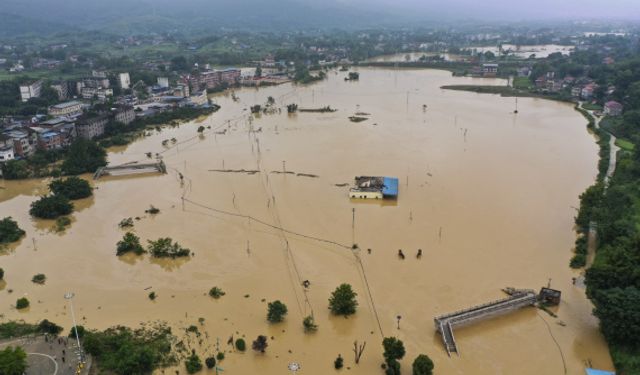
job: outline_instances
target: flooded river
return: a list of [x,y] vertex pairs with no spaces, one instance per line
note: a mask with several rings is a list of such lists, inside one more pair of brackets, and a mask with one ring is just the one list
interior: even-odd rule
[[[415,356],[425,352],[434,360],[438,374],[581,374],[587,360],[595,367],[612,369],[611,359],[583,290],[572,285],[571,278],[579,275],[568,267],[574,238],[573,223],[579,194],[595,180],[598,149],[582,117],[567,104],[530,98],[519,100],[519,114],[513,115],[514,99],[439,89],[446,84],[504,84],[499,80],[455,78],[445,71],[360,69],[360,82],[344,82],[345,73],[330,73],[328,80],[309,86],[284,86],[236,91],[238,102],[226,95],[212,97],[223,108],[204,120],[157,132],[109,155],[112,164],[147,160],[145,152],[161,153],[169,174],[105,179],[95,182],[95,197],[77,202],[72,226],[63,234],[50,233],[51,222],[33,221],[27,213],[30,204],[43,189],[44,181],[0,182],[0,216],[13,215],[28,236],[0,254],[0,267],[5,269],[6,284],[0,293],[3,319],[23,319],[31,322],[45,318],[70,327],[63,293],[74,290],[76,314],[85,326],[102,329],[117,324],[133,326],[156,320],[169,321],[181,337],[185,328],[204,317],[202,345],[193,338],[189,347],[204,355],[214,353],[218,338],[221,350],[228,350],[227,338],[245,336],[249,344],[259,333],[271,337],[266,353],[228,353],[221,365],[228,374],[284,374],[290,361],[301,363],[301,374],[333,374],[333,359],[341,353],[352,374],[382,374],[382,334],[402,338],[408,351],[401,368],[408,374]],[[461,356],[448,357],[433,323],[434,316],[504,297],[500,289],[507,286],[537,289],[548,284],[563,291],[557,319],[540,310],[530,308],[454,331]],[[169,236],[196,253],[190,260],[158,261],[145,256],[116,257],[115,249],[124,232],[116,225],[124,218],[140,216],[133,230],[143,241]],[[401,181],[398,202],[350,202],[345,184],[358,175],[395,176]],[[330,291],[343,282],[352,284],[358,295],[359,311],[349,319],[331,316],[326,306]],[[339,111],[331,113],[264,114],[249,122],[248,106],[265,103],[271,95],[279,108],[294,102],[307,109],[330,105]],[[266,303],[279,298],[290,310],[285,322],[270,326],[266,321]],[[314,313],[319,329],[315,334],[304,334],[302,317]],[[368,342],[359,366],[353,363],[353,341]],[[32,301],[30,309],[21,313],[10,307],[23,294]],[[216,301],[205,294],[213,286],[221,287],[227,294]],[[354,124],[347,119],[357,112],[369,113],[368,120]],[[32,284],[31,277],[39,272],[47,275],[46,285]],[[215,169],[260,170],[256,174],[214,172]],[[144,214],[150,204],[162,210],[157,216]],[[199,138],[196,131],[199,124],[210,128]],[[284,170],[318,177],[271,173]],[[286,232],[243,217],[249,215]],[[146,296],[154,290],[159,298],[152,302]],[[361,250],[353,252],[348,247],[355,242]],[[307,292],[301,284],[305,279],[311,281]],[[398,260],[398,248],[408,256]],[[416,259],[417,248],[423,251],[422,259]],[[402,316],[398,330],[396,316]]]

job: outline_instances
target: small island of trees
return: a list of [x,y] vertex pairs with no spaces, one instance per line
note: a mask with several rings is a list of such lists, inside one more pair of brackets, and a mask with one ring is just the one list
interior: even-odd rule
[[25,231],[20,228],[15,220],[10,217],[6,217],[0,221],[0,245],[15,242],[21,239],[25,235]]

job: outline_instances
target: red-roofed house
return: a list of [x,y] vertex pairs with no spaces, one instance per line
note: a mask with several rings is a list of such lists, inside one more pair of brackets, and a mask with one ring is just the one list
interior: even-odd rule
[[608,115],[609,116],[618,116],[622,114],[623,109],[623,105],[615,101],[610,101],[605,104],[604,109],[604,114]]

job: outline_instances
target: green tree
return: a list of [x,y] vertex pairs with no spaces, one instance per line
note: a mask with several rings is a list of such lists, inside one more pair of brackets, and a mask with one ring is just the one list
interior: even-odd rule
[[19,298],[16,302],[16,308],[19,309],[23,309],[29,307],[30,303],[28,299],[25,297],[21,297],[23,298]]
[[85,180],[74,176],[63,179],[57,179],[53,181],[49,184],[49,187],[52,192],[57,195],[62,195],[66,197],[71,200],[86,198],[92,195],[92,188],[90,184]]
[[127,232],[123,237],[123,239],[117,243],[116,255],[118,256],[122,255],[126,253],[132,252],[137,255],[142,255],[145,251],[140,242],[140,238],[131,232]]
[[413,375],[432,375],[433,373],[434,366],[433,362],[428,356],[424,354],[419,354],[415,359],[412,365]]
[[212,287],[209,292],[209,296],[210,296],[215,299],[218,299],[226,294],[221,288],[217,287]]
[[25,373],[27,366],[27,362],[26,360],[27,356],[25,352],[22,348],[18,347],[13,347],[9,346],[0,351],[0,374],[7,375],[22,375]]
[[62,172],[66,175],[78,175],[84,173],[93,173],[100,167],[107,165],[106,156],[106,151],[95,142],[94,141],[77,138],[71,145],[68,150],[66,157],[61,166]]
[[600,320],[600,325],[603,333],[608,340],[618,343],[623,343],[630,346],[636,345],[640,336],[640,289],[633,287],[615,288],[596,292],[594,296],[596,303],[596,307],[594,313]]
[[3,280],[4,278],[4,271],[1,267],[0,269],[0,280]]
[[333,314],[346,316],[354,314],[358,305],[356,298],[357,295],[349,284],[344,283],[339,286],[336,289],[331,295],[329,299],[329,307]]
[[216,359],[213,357],[208,357],[205,359],[205,363],[208,369],[212,369],[215,367],[216,363]]
[[388,337],[383,339],[383,346],[384,350],[383,354],[385,361],[387,367],[386,372],[387,375],[400,375],[400,363],[397,361],[404,357],[405,353],[405,349],[402,341],[394,337]]
[[244,352],[246,349],[246,344],[244,339],[240,338],[237,338],[235,342],[235,346],[238,351]]
[[45,319],[38,324],[38,328],[40,332],[46,333],[54,335],[58,335],[61,331],[62,332],[63,328],[59,326],[54,323],[49,321]]
[[344,361],[340,354],[339,354],[337,358],[334,361],[334,368],[339,370],[340,369],[343,367],[343,363]]
[[195,352],[195,350],[192,350],[192,354],[186,359],[185,364],[186,369],[189,374],[193,374],[202,370],[203,366],[201,361],[199,357]]
[[268,307],[267,320],[272,323],[277,323],[283,321],[284,317],[288,311],[286,305],[277,299],[276,301],[268,303]]
[[29,177],[30,173],[27,160],[10,160],[5,163],[1,164],[3,177],[8,180],[25,179]]
[[70,214],[73,210],[74,206],[66,197],[57,195],[51,195],[49,196],[44,196],[31,204],[30,213],[33,217],[44,219],[54,219],[61,216]]
[[16,221],[15,221],[10,217],[6,217],[0,221],[0,244],[4,244],[13,242],[17,241],[25,235],[25,231],[20,228],[19,227]]
[[148,250],[153,257],[162,258],[168,257],[173,259],[179,257],[185,257],[191,254],[190,250],[186,248],[182,248],[178,243],[174,243],[171,238],[159,238],[157,241],[148,240]]

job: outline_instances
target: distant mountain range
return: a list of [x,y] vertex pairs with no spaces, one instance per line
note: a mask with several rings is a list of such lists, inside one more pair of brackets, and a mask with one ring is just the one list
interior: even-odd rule
[[335,0],[316,1],[300,0],[274,0],[270,2],[261,0],[4,0],[0,10],[0,36],[10,36],[31,33],[44,33],[77,29],[88,30],[99,30],[122,34],[130,34],[173,31],[187,33],[216,30],[221,28],[251,30],[298,30],[324,28],[337,28],[346,29],[398,25],[402,25],[402,17],[368,6],[358,6]]

